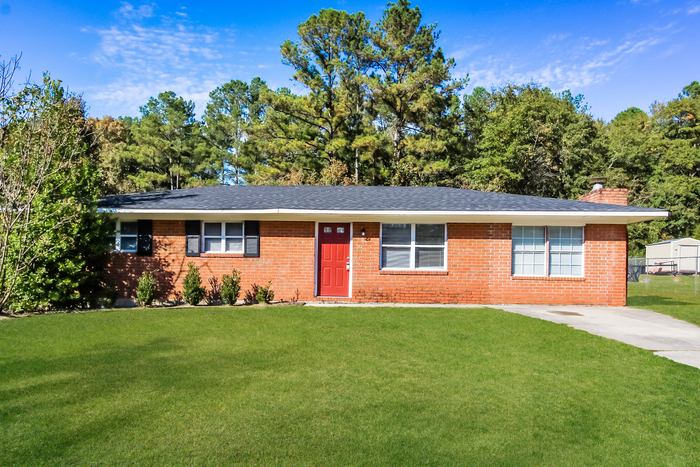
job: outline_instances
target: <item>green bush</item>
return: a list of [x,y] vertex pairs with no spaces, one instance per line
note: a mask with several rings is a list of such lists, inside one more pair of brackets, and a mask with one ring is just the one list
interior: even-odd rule
[[195,306],[203,300],[206,294],[206,289],[202,285],[198,266],[197,268],[194,263],[190,262],[188,265],[189,270],[184,280],[184,284],[183,296],[186,303]]
[[240,292],[241,287],[240,285],[241,281],[240,276],[237,270],[233,268],[232,275],[224,275],[222,279],[221,294],[221,298],[225,303],[229,305],[233,305],[237,302]]
[[137,290],[137,299],[141,306],[150,306],[155,298],[157,291],[157,282],[154,274],[157,270],[155,271],[144,271],[139,280]]
[[255,296],[258,303],[264,303],[269,304],[274,298],[274,292],[271,287],[272,282],[270,280],[266,286],[257,286],[257,292]]
[[247,304],[253,304],[258,303],[257,296],[259,288],[258,284],[253,283],[252,285],[251,283],[251,289],[246,291],[244,298],[244,303]]

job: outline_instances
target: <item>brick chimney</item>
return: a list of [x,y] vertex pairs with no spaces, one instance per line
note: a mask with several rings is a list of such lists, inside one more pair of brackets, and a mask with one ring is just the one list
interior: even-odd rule
[[594,184],[592,191],[579,197],[579,200],[589,202],[612,204],[623,205],[627,205],[627,189],[623,188],[617,189],[613,189],[605,188],[604,185],[607,180],[603,177],[593,177],[590,182]]

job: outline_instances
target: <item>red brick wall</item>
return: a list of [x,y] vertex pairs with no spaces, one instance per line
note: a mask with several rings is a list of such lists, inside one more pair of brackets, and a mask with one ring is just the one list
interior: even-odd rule
[[580,196],[579,200],[583,201],[601,203],[623,205],[628,205],[627,195],[628,189],[614,189],[600,188]]
[[353,299],[359,301],[383,301],[433,303],[538,304],[568,304],[624,306],[626,302],[626,268],[627,234],[626,225],[589,225],[585,227],[584,278],[578,278],[516,278],[511,275],[511,224],[448,224],[447,272],[399,272],[379,270],[379,223],[354,223],[354,232],[366,231],[366,238],[355,236],[353,247]]
[[230,274],[233,267],[241,273],[242,281],[241,299],[251,283],[265,285],[271,280],[276,299],[292,299],[297,288],[301,291],[300,300],[313,300],[314,276],[315,222],[260,222],[261,253],[259,258],[246,258],[241,254],[218,254],[204,253],[199,257],[185,257],[185,221],[165,221],[153,220],[153,257],[138,256],[134,253],[112,253],[108,274],[117,284],[121,298],[134,297],[138,279],[144,270],[160,269],[156,275],[161,293],[159,298],[180,298],[184,279],[188,269],[187,264],[192,261],[199,267],[203,284],[208,288],[208,279],[214,275],[220,279],[225,274]]
[[[405,272],[379,270],[379,223],[355,223],[353,245],[352,301],[372,302],[461,303],[505,304],[570,304],[623,306],[626,302],[626,269],[627,231],[625,225],[589,225],[585,227],[584,278],[514,278],[511,274],[511,224],[448,224],[447,271]],[[252,282],[263,284],[272,279],[277,298],[291,299],[299,288],[301,300],[314,300],[314,222],[261,222],[261,258],[244,258],[240,255],[220,254],[204,254],[198,258],[184,257],[184,221],[154,221],[154,257],[140,257],[130,253],[114,253],[110,273],[118,283],[123,297],[133,297],[137,278],[145,268],[160,269],[158,276],[161,287],[170,298],[179,296],[189,260],[199,265],[205,285],[209,277],[229,274],[233,267],[241,271],[245,288]],[[358,235],[364,227],[365,237]]]

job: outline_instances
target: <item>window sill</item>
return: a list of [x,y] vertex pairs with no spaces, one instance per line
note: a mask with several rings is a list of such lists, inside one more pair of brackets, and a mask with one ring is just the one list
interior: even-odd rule
[[511,276],[512,280],[538,281],[557,282],[581,282],[586,281],[586,277],[564,277],[542,276]]
[[445,276],[449,274],[449,271],[435,270],[379,270],[379,275],[424,275]]
[[225,258],[242,258],[244,257],[244,253],[224,253],[206,252],[202,252],[199,257],[216,258],[220,257]]

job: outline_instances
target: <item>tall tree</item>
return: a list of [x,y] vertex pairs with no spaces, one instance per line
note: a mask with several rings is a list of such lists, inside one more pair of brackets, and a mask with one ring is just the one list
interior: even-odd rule
[[406,154],[425,155],[431,153],[443,153],[446,149],[446,126],[440,120],[450,117],[457,91],[463,89],[467,79],[452,79],[451,72],[455,65],[454,59],[445,57],[441,49],[436,44],[439,37],[436,24],[421,25],[422,17],[419,7],[411,8],[409,0],[400,0],[396,3],[389,3],[380,21],[372,30],[371,39],[375,49],[365,58],[371,62],[375,72],[367,81],[371,96],[377,107],[380,124],[387,132],[391,144],[394,164],[398,165]]
[[94,155],[94,138],[86,122],[84,102],[78,97],[65,92],[60,82],[45,75],[42,84],[27,84],[16,94],[4,93],[0,95],[0,309],[29,310],[41,307],[67,307],[87,305],[100,289],[102,281],[99,271],[109,243],[111,227],[108,218],[95,212],[100,188],[99,176]]
[[344,11],[326,9],[312,16],[298,27],[299,42],[285,41],[281,48],[283,62],[295,70],[292,78],[310,91],[305,96],[296,96],[287,92],[268,92],[263,94],[263,100],[280,116],[267,121],[273,125],[279,122],[279,128],[272,127],[268,134],[283,147],[296,146],[291,140],[295,140],[303,144],[305,155],[316,158],[311,165],[315,171],[327,166],[335,159],[340,160],[349,167],[355,165],[359,173],[359,150],[353,151],[351,147],[352,139],[351,131],[360,132],[363,111],[362,84],[358,77],[367,68],[363,59],[367,52],[369,23],[363,13],[349,14]]
[[484,90],[479,90],[477,111],[464,115],[473,119],[467,126],[476,144],[474,158],[467,161],[463,180],[466,185],[480,189],[518,194],[565,198],[575,198],[588,190],[588,179],[590,174],[602,172],[606,150],[599,126],[587,112],[580,96],[573,97],[570,93],[554,94],[549,89],[530,84],[525,86],[508,85],[484,96]]
[[199,139],[199,124],[195,118],[194,103],[177,96],[174,92],[168,91],[159,94],[157,98],[150,98],[147,104],[139,108],[142,115],[131,127],[134,143],[129,149],[130,155],[140,169],[138,173],[129,177],[139,190],[178,189],[182,187],[216,183],[216,174],[209,165],[202,164],[204,156],[201,152],[196,150]]
[[211,151],[209,162],[218,174],[219,182],[223,184],[230,180],[239,185],[243,179],[243,172],[250,167],[251,162],[246,156],[244,147],[249,138],[251,125],[258,124],[264,112],[260,97],[260,91],[266,88],[265,83],[259,78],[254,78],[250,85],[240,80],[233,80],[217,88],[209,94],[211,100],[207,105],[203,120],[204,125],[203,130],[204,137]]
[[102,194],[131,193],[137,191],[137,187],[132,178],[138,174],[140,168],[129,152],[129,147],[133,142],[130,126],[132,122],[131,118],[116,119],[106,115],[102,118],[88,118],[87,122],[96,138],[99,170],[102,176]]
[[696,81],[683,88],[677,99],[666,102],[653,104],[650,115],[636,108],[630,108],[620,113],[605,127],[608,144],[610,148],[607,175],[614,185],[628,188],[630,192],[630,203],[637,205],[667,209],[671,212],[669,218],[629,226],[630,250],[636,254],[643,254],[645,245],[656,241],[692,235],[700,224],[700,123],[700,94]]

